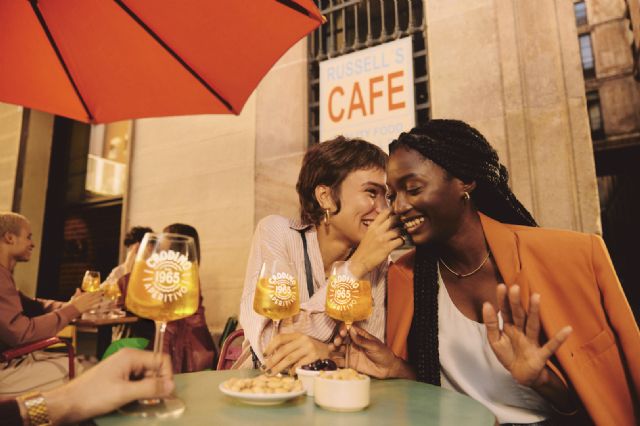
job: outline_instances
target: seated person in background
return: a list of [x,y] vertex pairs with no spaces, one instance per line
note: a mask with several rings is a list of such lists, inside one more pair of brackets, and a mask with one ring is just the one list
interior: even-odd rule
[[[108,295],[109,290],[107,286],[116,282],[120,288],[121,297],[117,301],[118,306],[124,306],[124,292],[122,288],[123,283],[119,280],[124,276],[131,273],[137,252],[141,242],[145,234],[153,232],[152,228],[146,227],[134,226],[125,234],[124,241],[124,245],[126,252],[125,261],[114,268],[100,286]],[[124,337],[128,337],[132,327],[127,324],[122,324],[112,327],[112,340],[118,340]]]
[[[72,424],[105,414],[137,399],[163,398],[169,396],[174,386],[169,357],[165,355],[161,358],[156,358],[152,352],[135,350],[127,348],[120,351],[91,369],[81,376],[58,388],[40,393],[39,392],[22,395],[15,399],[0,400],[0,417],[3,426],[15,426],[49,424],[53,425]],[[95,395],[97,391],[100,396],[87,398],[88,395]],[[30,414],[36,414],[38,418],[33,418]]]
[[126,256],[124,262],[113,269],[104,281],[106,282],[113,280],[118,280],[125,275],[131,273],[137,252],[141,242],[145,234],[153,232],[152,228],[136,226],[130,229],[125,236],[124,240],[124,244],[126,251]]
[[[199,307],[194,315],[175,321],[168,322],[163,343],[163,351],[171,356],[174,373],[182,373],[200,371],[207,369],[212,369],[216,353],[214,344],[205,319],[205,309],[202,303],[202,295],[200,295]],[[196,246],[198,257],[200,263],[200,248],[199,237],[196,229],[189,225],[178,223],[174,223],[164,228],[163,232],[183,235],[192,237]],[[144,337],[150,341],[149,347],[153,347],[153,343],[155,336],[155,327],[153,321],[147,320],[142,320],[132,325],[132,334],[136,337]],[[125,301],[130,272],[119,280],[123,299]]]
[[[12,274],[16,263],[29,261],[33,247],[30,223],[23,215],[3,211],[0,215],[0,351],[54,336],[73,320],[85,312],[95,308],[100,303],[101,293],[82,293],[78,290],[69,302],[64,303],[50,300],[29,298],[17,290]],[[15,359],[6,365],[0,365],[0,396],[25,392],[40,387],[60,384],[67,375],[68,360],[64,357],[52,358],[41,352],[37,352],[20,359]]]
[[[202,288],[198,282],[200,294],[198,309],[194,315],[175,321],[168,322],[163,344],[164,352],[171,356],[174,373],[182,373],[200,371],[213,368],[213,364],[216,353],[214,343],[206,322],[205,309],[202,303]],[[193,237],[198,256],[198,265],[201,258],[199,236],[196,229],[188,224],[174,223],[164,228],[163,232],[183,235]]]

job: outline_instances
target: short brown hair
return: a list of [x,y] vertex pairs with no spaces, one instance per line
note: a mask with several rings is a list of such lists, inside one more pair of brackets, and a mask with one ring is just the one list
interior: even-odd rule
[[339,136],[331,140],[312,146],[305,154],[296,187],[300,203],[300,214],[302,222],[308,224],[319,224],[324,213],[315,196],[315,188],[319,185],[330,186],[332,197],[337,207],[336,213],[340,212],[340,187],[345,178],[353,171],[379,168],[385,170],[388,157],[386,153],[378,147],[361,139],[350,139],[343,136]]

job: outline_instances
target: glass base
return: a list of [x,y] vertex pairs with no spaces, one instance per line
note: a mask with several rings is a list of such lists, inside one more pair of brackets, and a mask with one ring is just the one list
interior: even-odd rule
[[81,319],[89,320],[93,320],[101,318],[96,310],[91,310],[82,314]]
[[124,317],[126,316],[126,312],[120,309],[116,309],[118,310],[113,310],[108,312],[107,314],[107,318],[111,319],[115,319]]
[[142,403],[137,401],[121,407],[118,411],[122,414],[140,417],[151,418],[175,418],[180,416],[184,412],[186,407],[183,401],[174,397],[169,397],[161,400],[156,404]]

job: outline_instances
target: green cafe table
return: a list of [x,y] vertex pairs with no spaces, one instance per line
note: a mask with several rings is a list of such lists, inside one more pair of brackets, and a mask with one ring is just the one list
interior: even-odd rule
[[491,426],[496,423],[492,413],[479,403],[466,396],[434,386],[405,380],[371,380],[371,402],[368,408],[360,412],[344,413],[328,411],[315,405],[312,397],[302,396],[279,405],[269,406],[259,406],[247,405],[221,393],[217,386],[231,377],[252,377],[258,374],[256,370],[226,370],[175,375],[176,389],[175,394],[186,402],[186,410],[179,418],[158,420],[132,417],[114,413],[94,419],[97,426],[145,426],[202,425],[261,426],[266,425],[283,426],[306,425],[356,426],[373,425],[440,425]]

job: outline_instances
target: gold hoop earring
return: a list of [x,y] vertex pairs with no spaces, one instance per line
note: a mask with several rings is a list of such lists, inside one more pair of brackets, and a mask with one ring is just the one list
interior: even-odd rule
[[324,210],[324,215],[323,222],[325,226],[329,226],[330,216],[330,211],[328,208]]
[[469,201],[471,197],[470,196],[469,192],[465,191],[463,194],[463,198],[465,201]]

